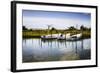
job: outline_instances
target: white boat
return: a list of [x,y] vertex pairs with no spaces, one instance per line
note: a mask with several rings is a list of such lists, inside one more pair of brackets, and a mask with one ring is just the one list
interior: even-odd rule
[[82,36],[82,33],[77,34],[73,35],[70,37],[71,38],[66,40],[73,40],[71,41],[75,40],[79,40]]
[[49,35],[41,36],[42,39],[46,40],[53,39],[57,39],[57,36],[59,35],[55,34],[51,34],[53,35]]
[[71,38],[70,33],[69,33],[65,35],[66,40],[67,39]]
[[82,33],[78,33],[80,34],[72,35],[71,38],[75,37],[76,38],[80,38],[82,35]]
[[82,33],[73,35],[71,37],[70,33],[69,33],[65,35],[61,34],[55,34],[49,35],[41,36],[42,39],[47,40],[51,39],[64,40],[70,40],[68,41],[76,40],[80,39],[82,35]]
[[59,40],[65,40],[70,38],[70,33],[64,35],[62,34],[61,34],[56,38]]

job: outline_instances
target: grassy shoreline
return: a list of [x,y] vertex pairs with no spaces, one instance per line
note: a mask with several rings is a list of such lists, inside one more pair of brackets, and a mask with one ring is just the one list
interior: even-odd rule
[[22,33],[22,37],[25,38],[40,38],[42,36],[49,35],[54,34],[59,34],[60,33],[64,35],[70,33],[72,35],[80,33],[82,33],[82,38],[81,36],[82,39],[86,38],[90,38],[91,36],[91,32],[88,30],[83,31],[79,30],[74,30],[66,31],[62,30],[54,31],[50,31],[49,34],[48,33],[48,31],[46,30],[23,30]]

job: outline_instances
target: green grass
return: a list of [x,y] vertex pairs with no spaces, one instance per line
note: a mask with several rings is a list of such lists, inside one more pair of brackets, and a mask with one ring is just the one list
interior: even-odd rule
[[91,32],[88,30],[83,31],[79,30],[66,30],[68,31],[63,30],[51,31],[49,31],[49,34],[48,33],[48,31],[46,30],[23,30],[22,34],[23,38],[40,38],[42,36],[47,35],[53,34],[57,34],[61,33],[64,34],[71,33],[71,35],[77,34],[82,32],[82,38],[90,38],[91,36]]

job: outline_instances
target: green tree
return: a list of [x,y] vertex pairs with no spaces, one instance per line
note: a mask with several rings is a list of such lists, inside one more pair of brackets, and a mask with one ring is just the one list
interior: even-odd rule
[[29,30],[24,26],[23,26],[23,30]]
[[88,30],[90,29],[82,25],[80,28],[80,30]]
[[75,30],[77,29],[73,26],[69,27],[69,30]]

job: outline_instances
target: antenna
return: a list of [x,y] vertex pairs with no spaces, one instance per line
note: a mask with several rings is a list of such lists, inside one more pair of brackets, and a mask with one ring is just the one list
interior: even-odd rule
[[51,25],[47,25],[48,27],[48,35],[50,30]]

